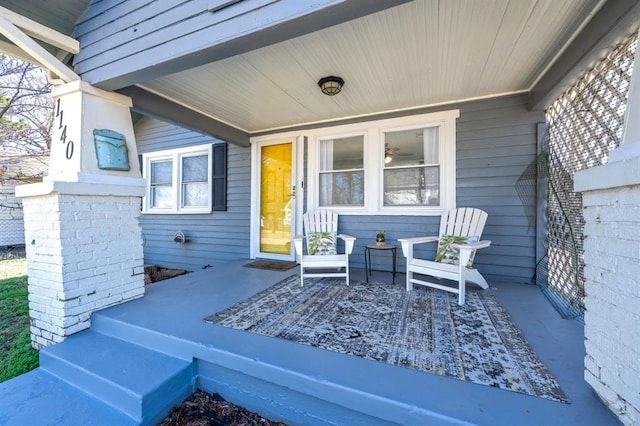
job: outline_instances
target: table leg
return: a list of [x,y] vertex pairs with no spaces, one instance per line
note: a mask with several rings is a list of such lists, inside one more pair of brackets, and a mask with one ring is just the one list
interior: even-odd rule
[[393,271],[393,283],[395,286],[396,270],[396,264],[397,250],[398,249],[394,248],[392,250],[393,261],[392,259]]
[[366,281],[368,284],[369,280],[369,277],[371,261],[370,256],[370,249],[367,247],[365,247],[365,255],[364,253],[365,261],[365,269]]

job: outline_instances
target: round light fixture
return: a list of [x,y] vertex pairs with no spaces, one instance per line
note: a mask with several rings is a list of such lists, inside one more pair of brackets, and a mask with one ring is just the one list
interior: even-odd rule
[[342,78],[334,76],[330,76],[322,78],[318,81],[318,85],[323,93],[329,96],[333,96],[339,93],[344,85],[344,81]]

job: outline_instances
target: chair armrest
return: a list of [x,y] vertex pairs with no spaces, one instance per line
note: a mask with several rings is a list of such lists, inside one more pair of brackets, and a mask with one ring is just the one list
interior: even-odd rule
[[345,242],[345,254],[350,255],[353,249],[354,243],[356,239],[356,237],[344,234],[338,234],[337,237],[341,239]]
[[489,247],[492,241],[488,240],[483,240],[474,243],[460,244],[451,244],[452,248],[462,249],[477,250],[483,248]]
[[427,243],[428,242],[438,241],[439,237],[437,236],[423,236],[421,237],[403,238],[397,240],[402,243],[413,244]]
[[437,236],[421,236],[423,237],[403,238],[397,240],[401,243],[403,254],[407,259],[413,258],[413,247],[415,244],[419,244],[433,242],[437,242],[440,238]]
[[303,241],[304,237],[301,235],[299,235],[293,238],[293,240],[295,249],[297,254],[301,256],[303,255]]
[[487,240],[484,240],[473,243],[461,244],[451,244],[452,247],[459,250],[459,268],[460,274],[464,269],[463,265],[467,265],[471,256],[474,251],[483,248],[490,246],[491,241]]

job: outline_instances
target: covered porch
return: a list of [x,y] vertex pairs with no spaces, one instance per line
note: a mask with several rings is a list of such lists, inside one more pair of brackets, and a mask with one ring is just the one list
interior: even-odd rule
[[[242,267],[249,260],[239,260],[147,286],[145,297],[97,312],[93,316],[91,329],[69,338],[64,343],[42,350],[42,368],[0,385],[1,419],[4,424],[151,424],[161,419],[171,407],[196,388],[219,393],[226,399],[271,419],[293,424],[487,424],[550,424],[620,424],[601,402],[583,379],[584,327],[576,321],[562,319],[537,287],[496,280],[490,282],[490,289],[505,308],[532,348],[559,383],[571,403],[557,402],[334,352],[288,341],[205,323],[203,318],[248,297],[299,271],[276,272]],[[184,370],[161,395],[142,395],[140,418],[134,419],[122,393],[128,379],[120,376],[126,371],[139,382],[157,380],[163,368],[175,360]],[[391,273],[374,271],[372,280],[392,284]],[[143,348],[139,352],[130,350],[117,357],[120,343]],[[365,270],[354,269],[351,280],[365,281]],[[145,350],[162,353],[163,361],[155,361]],[[396,285],[404,286],[404,275],[396,278]],[[73,367],[73,359],[83,360]],[[48,370],[65,379],[55,378]]]
[[[328,0],[324,1],[216,1],[167,4],[160,15],[150,1],[123,2],[112,8],[101,2],[59,0],[34,7],[35,2],[9,1],[2,12],[0,49],[42,64],[67,84],[58,87],[50,171],[46,185],[23,189],[32,218],[27,233],[34,345],[40,347],[70,339],[43,351],[43,368],[1,387],[8,423],[24,424],[26,413],[34,413],[33,423],[73,424],[103,421],[107,424],[152,423],[198,385],[271,417],[298,423],[370,424],[375,422],[424,423],[533,424],[616,423],[585,382],[584,376],[622,421],[632,425],[638,417],[637,381],[634,368],[636,334],[631,319],[637,317],[637,257],[620,254],[618,236],[637,245],[637,202],[640,128],[629,125],[610,164],[577,182],[576,190],[589,191],[587,217],[591,223],[585,257],[591,300],[586,333],[578,322],[561,320],[536,287],[527,285],[544,256],[546,210],[536,163],[545,140],[544,110],[621,40],[638,31],[639,0],[552,2],[483,1],[470,8],[464,2]],[[286,241],[300,231],[300,215],[311,207],[328,206],[341,213],[341,230],[363,241],[385,228],[394,239],[433,233],[440,212],[450,207],[467,205],[487,209],[491,219],[484,236],[493,243],[478,265],[498,297],[572,402],[556,403],[204,323],[201,318],[282,280],[287,274],[247,270],[240,265],[249,258],[261,257],[262,200],[259,150],[273,144],[292,148],[280,192]],[[207,196],[194,210],[179,195],[181,172],[172,169],[170,200],[150,203],[155,163],[179,164],[185,154],[214,161],[226,157],[222,170],[206,174]],[[425,197],[413,204],[381,192],[391,150],[422,166],[438,167],[439,201]],[[321,198],[321,177],[344,169],[368,176],[368,191],[354,192],[357,203]],[[143,282],[143,263],[201,271],[145,289]],[[97,164],[96,129],[120,134],[120,162]],[[320,153],[336,140],[355,146],[353,162],[341,166]],[[339,97],[327,97],[318,89],[318,79],[336,73],[347,81]],[[419,155],[386,143],[406,131],[421,140]],[[160,363],[171,376],[167,396],[155,386]],[[102,379],[126,368],[137,373],[125,385]],[[293,251],[284,243],[285,253],[266,252],[268,258],[293,260]],[[628,115],[637,111],[640,91],[635,80]],[[68,387],[47,373],[47,369],[78,380]],[[612,287],[613,303],[600,295],[601,283]],[[424,152],[433,144],[443,156],[436,161]],[[102,374],[78,372],[76,365],[96,367]],[[438,128],[437,146],[423,131]],[[53,53],[31,39],[33,32]],[[524,180],[532,191],[517,191]],[[212,151],[228,144],[221,157]],[[50,221],[62,231],[50,233]],[[50,28],[62,32],[51,40]],[[352,266],[362,267],[359,254]],[[84,388],[98,399],[77,391]]]

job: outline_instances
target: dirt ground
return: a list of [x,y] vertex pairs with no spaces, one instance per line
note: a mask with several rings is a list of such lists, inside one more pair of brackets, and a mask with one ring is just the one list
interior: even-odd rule
[[264,418],[255,413],[249,411],[228,402],[217,394],[209,394],[203,391],[199,390],[179,406],[174,408],[165,419],[158,426],[220,426],[224,425],[237,426],[286,426],[286,424],[281,422],[275,422]]

